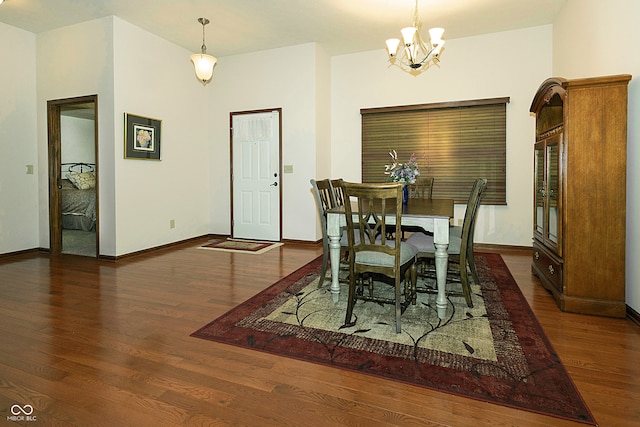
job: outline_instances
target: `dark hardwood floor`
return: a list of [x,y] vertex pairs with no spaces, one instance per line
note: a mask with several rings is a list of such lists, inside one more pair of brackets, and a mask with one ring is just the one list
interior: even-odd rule
[[[71,426],[367,426],[567,426],[580,425],[555,418],[440,393],[413,386],[190,337],[194,331],[321,254],[321,247],[288,244],[261,255],[236,254],[196,249],[203,240],[114,262],[67,255],[54,259],[45,254],[29,253],[0,259],[0,423],[11,423],[11,408],[32,406],[34,421],[18,422],[22,425]],[[521,252],[500,252],[600,426],[640,426],[640,328],[631,321],[561,313],[550,296],[531,274],[529,254]]]

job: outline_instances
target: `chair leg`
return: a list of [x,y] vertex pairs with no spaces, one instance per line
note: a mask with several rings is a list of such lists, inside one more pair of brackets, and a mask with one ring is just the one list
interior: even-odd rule
[[399,277],[396,277],[395,284],[395,313],[396,333],[401,333],[401,316],[402,312],[401,291],[401,285],[402,283]]
[[351,321],[353,309],[355,301],[355,295],[356,279],[355,274],[350,274],[349,283],[349,290],[348,294],[347,307],[344,327],[350,327],[355,325],[355,322]]
[[328,244],[326,245],[323,244],[324,249],[323,252],[323,256],[322,263],[321,272],[317,288],[321,288],[324,281],[326,277],[327,268],[328,264],[328,259],[329,251]]
[[406,270],[404,274],[404,291],[405,295],[403,303],[403,308],[406,309],[409,304],[416,305],[417,301],[417,271],[418,269],[415,263],[411,267]]
[[474,257],[472,252],[468,257],[469,265],[469,267],[471,271],[473,279],[475,284],[478,285],[480,284],[480,280],[479,280]]
[[471,297],[471,290],[469,282],[469,279],[467,271],[467,265],[460,265],[460,274],[461,284],[466,302],[469,308],[473,308],[473,303]]
[[411,298],[411,304],[416,306],[417,302],[417,267],[415,263],[410,267],[411,293],[412,297]]

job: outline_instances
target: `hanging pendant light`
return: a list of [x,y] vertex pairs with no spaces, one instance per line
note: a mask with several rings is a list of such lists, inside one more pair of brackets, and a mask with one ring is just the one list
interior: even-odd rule
[[[445,42],[441,39],[444,32],[444,28],[433,28],[429,29],[430,41],[425,43],[420,34],[421,24],[418,11],[418,0],[416,0],[412,26],[401,29],[402,38],[402,49],[398,52],[401,43],[400,39],[390,39],[386,41],[389,62],[393,65],[396,65],[405,70],[415,73],[428,68],[431,63],[435,64],[439,61],[440,53]],[[423,66],[422,70],[418,70]]]
[[199,18],[198,22],[202,24],[203,38],[201,49],[201,53],[196,53],[191,55],[190,58],[195,68],[195,73],[198,79],[204,86],[210,82],[213,76],[214,68],[217,62],[217,58],[206,53],[205,36],[205,27],[210,21],[206,18]]

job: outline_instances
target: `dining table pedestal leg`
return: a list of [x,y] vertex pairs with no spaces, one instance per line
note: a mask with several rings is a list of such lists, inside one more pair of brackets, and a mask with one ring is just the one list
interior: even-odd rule
[[446,285],[448,265],[448,254],[447,250],[449,245],[449,218],[436,218],[434,221],[434,236],[436,276],[437,286],[437,294],[436,305],[439,319],[445,319],[447,304],[446,291]]
[[339,276],[340,260],[340,253],[341,249],[340,240],[340,236],[335,236],[329,235],[330,262],[331,270],[331,286],[330,290],[333,300],[336,304],[339,300],[340,292]]
[[435,246],[436,250],[435,251],[436,276],[437,284],[437,294],[436,305],[438,314],[438,318],[443,319],[445,318],[447,305],[446,290],[446,285],[448,262],[447,244],[440,244],[436,243]]

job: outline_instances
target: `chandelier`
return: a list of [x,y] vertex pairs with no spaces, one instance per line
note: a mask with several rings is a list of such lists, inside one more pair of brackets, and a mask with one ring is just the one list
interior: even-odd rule
[[398,48],[401,42],[398,38],[386,40],[387,49],[390,63],[411,72],[418,72],[419,69],[424,66],[422,71],[428,68],[431,63],[436,64],[439,60],[440,54],[445,41],[441,39],[444,32],[444,28],[432,28],[429,30],[430,42],[425,42],[420,35],[420,30],[421,24],[418,11],[418,0],[416,0],[413,18],[413,23],[411,27],[402,28],[401,32],[403,39],[403,48],[398,54]]
[[205,36],[205,27],[210,21],[206,18],[199,18],[198,20],[202,25],[203,34],[202,39],[201,53],[192,54],[190,58],[195,68],[195,72],[198,79],[204,86],[210,82],[212,78],[214,68],[217,62],[217,58],[206,53]]

